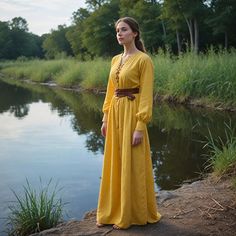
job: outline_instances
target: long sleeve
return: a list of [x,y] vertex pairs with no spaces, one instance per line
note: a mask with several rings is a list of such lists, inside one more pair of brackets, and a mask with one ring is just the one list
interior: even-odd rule
[[[110,70],[110,75],[108,79],[107,90],[106,89],[106,94],[102,109],[103,113],[104,113],[102,121],[105,122],[107,121],[107,116],[109,111],[111,100],[114,94],[115,89],[111,76],[111,72]],[[112,67],[113,61],[112,59],[111,65]]]
[[153,91],[154,71],[153,64],[151,58],[147,56],[140,63],[140,99],[138,109],[138,111],[136,115],[138,121],[137,122],[135,130],[144,130],[146,126],[146,125],[151,119],[152,115],[153,95]]

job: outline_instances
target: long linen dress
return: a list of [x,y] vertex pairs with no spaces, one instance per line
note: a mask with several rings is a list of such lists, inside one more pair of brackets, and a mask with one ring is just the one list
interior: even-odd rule
[[[107,121],[107,130],[105,142],[104,156],[97,212],[97,222],[104,224],[115,224],[121,228],[127,228],[132,225],[142,225],[159,221],[161,216],[157,211],[156,201],[154,189],[154,183],[149,140],[146,125],[151,119],[153,98],[153,66],[150,56],[140,51],[127,58],[119,73],[119,78],[117,78],[117,69],[121,60],[122,54],[114,56],[111,63],[111,67],[105,100],[103,106],[103,121]],[[139,94],[135,94],[135,98],[133,101],[125,97],[116,97],[114,93],[116,88],[124,89],[139,87]],[[144,136],[142,142],[136,146],[132,146],[132,137],[135,130],[143,131]]]

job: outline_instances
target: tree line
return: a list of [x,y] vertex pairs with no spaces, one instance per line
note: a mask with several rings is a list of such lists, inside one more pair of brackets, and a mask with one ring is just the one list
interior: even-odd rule
[[118,44],[116,40],[116,33],[114,28],[114,24],[117,19],[124,16],[130,16],[135,18],[139,22],[142,35],[147,51],[151,53],[156,53],[160,47],[165,50],[170,50],[176,54],[179,54],[188,50],[196,52],[207,50],[211,46],[228,49],[232,47],[236,47],[236,28],[233,26],[236,21],[236,0],[230,0],[140,0],[86,0],[86,8],[80,8],[73,12],[71,17],[72,21],[70,26],[60,25],[49,33],[41,36],[38,36],[29,32],[26,20],[21,17],[15,17],[9,22],[0,22],[0,59],[15,59],[21,56],[32,57],[46,58],[50,59],[69,56],[75,57],[82,60],[91,59],[95,57],[109,57],[120,52],[122,48]]

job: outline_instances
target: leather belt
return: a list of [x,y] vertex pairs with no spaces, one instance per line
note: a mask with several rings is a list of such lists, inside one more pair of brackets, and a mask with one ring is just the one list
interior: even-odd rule
[[118,97],[123,97],[127,96],[129,100],[134,100],[135,98],[136,97],[132,94],[136,94],[139,93],[139,88],[131,88],[129,89],[116,89],[115,92],[115,96]]

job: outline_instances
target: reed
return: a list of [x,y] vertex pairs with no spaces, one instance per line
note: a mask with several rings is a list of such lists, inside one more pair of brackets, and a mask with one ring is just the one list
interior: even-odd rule
[[[160,49],[157,55],[152,56],[155,70],[154,93],[163,97],[170,98],[181,101],[190,100],[200,101],[201,104],[209,103],[216,104],[218,103],[227,106],[236,106],[236,51],[233,49],[230,51],[221,50],[215,51],[211,48],[204,54],[197,55],[190,52],[182,54],[178,57],[173,55],[169,52],[164,53]],[[52,60],[50,61],[42,60],[22,61],[0,63],[0,69],[3,74],[19,79],[23,78],[41,82],[46,82],[52,80],[61,86],[70,87],[76,86],[88,89],[105,89],[110,67],[110,60],[98,58],[92,61],[82,62],[67,58],[69,59]]]
[[[156,56],[156,60],[161,60],[161,65],[157,66],[157,80],[165,81],[165,86],[162,81],[159,85],[162,87],[163,94],[169,94],[178,98],[184,97],[185,98],[207,98],[213,101],[219,101],[225,103],[235,104],[236,92],[236,54],[234,50],[228,52],[223,50],[216,53],[211,49],[205,54],[198,55],[191,53],[182,54],[179,58],[170,60],[170,58],[165,55],[161,55],[161,59]],[[158,67],[161,72],[160,75],[164,74],[165,80],[161,78],[158,78]]]
[[235,177],[236,173],[236,143],[235,128],[233,128],[231,122],[228,123],[230,124],[225,123],[225,135],[226,136],[222,137],[213,138],[212,134],[210,130],[208,130],[209,134],[210,135],[206,136],[207,141],[203,148],[209,148],[209,157],[210,155],[209,164],[205,167],[208,168],[212,168],[214,172],[217,176],[224,176],[229,175]]
[[7,231],[8,235],[17,236],[23,236],[42,231],[43,230],[51,228],[55,226],[62,220],[62,216],[63,206],[62,200],[57,198],[58,188],[57,183],[51,191],[50,189],[52,181],[50,180],[46,187],[42,187],[42,183],[40,178],[41,187],[38,193],[33,188],[29,182],[26,178],[26,184],[23,188],[23,195],[19,196],[13,189],[12,191],[16,199],[15,204],[10,206],[9,207],[10,213],[7,220]]
[[86,89],[102,89],[106,88],[107,81],[108,79],[110,62],[107,60],[97,59],[95,62],[91,61],[85,62],[83,63],[84,77],[81,83],[81,86]]

